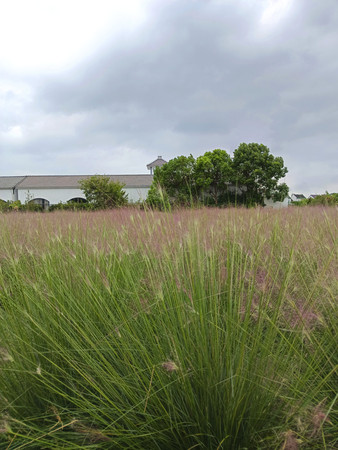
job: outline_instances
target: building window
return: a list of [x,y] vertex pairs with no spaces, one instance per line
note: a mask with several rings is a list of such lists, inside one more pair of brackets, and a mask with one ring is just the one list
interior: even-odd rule
[[42,207],[42,209],[47,210],[49,207],[50,203],[47,199],[41,198],[36,198],[32,200],[28,203],[33,203],[38,205]]
[[84,198],[79,197],[75,197],[67,201],[67,203],[87,203],[87,200]]

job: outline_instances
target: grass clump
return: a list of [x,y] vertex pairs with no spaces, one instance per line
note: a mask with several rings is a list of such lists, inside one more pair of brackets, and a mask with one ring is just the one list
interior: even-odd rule
[[336,212],[331,209],[303,209],[283,211],[207,209],[169,213],[117,211],[90,213],[57,212],[47,215],[0,216],[0,304],[0,448],[75,449],[79,448],[164,449],[252,449],[334,448],[337,443],[337,356],[335,339],[337,335],[337,269]]

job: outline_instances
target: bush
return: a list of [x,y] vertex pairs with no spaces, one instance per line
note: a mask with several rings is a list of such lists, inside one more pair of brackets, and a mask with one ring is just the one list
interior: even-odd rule
[[44,210],[42,206],[38,204],[37,205],[34,201],[30,201],[22,205],[23,206],[19,209],[23,211],[38,212],[43,212]]
[[118,182],[111,181],[108,176],[95,175],[80,182],[80,186],[84,193],[87,201],[91,208],[92,209],[107,209],[114,208],[126,205],[128,202],[127,195],[123,189],[124,185]]
[[51,205],[50,206],[48,210],[51,212],[54,211],[59,210],[63,210],[78,211],[87,210],[91,209],[91,207],[88,203],[84,202],[70,202],[62,203],[64,202],[59,202],[59,203]]
[[20,200],[12,201],[7,201],[0,200],[0,212],[24,211],[42,212],[43,210],[42,206],[34,203],[35,202],[30,202],[22,204]]
[[0,199],[0,212],[6,212],[8,209],[8,202],[4,201],[5,200]]
[[333,193],[329,194],[327,191],[326,193],[321,195],[317,195],[315,198],[311,198],[303,199],[300,201],[292,202],[292,205],[300,207],[305,206],[320,206],[318,205],[327,206],[337,206],[338,204],[338,193]]
[[169,197],[165,190],[160,187],[162,186],[158,185],[152,184],[148,192],[147,198],[146,200],[146,204],[151,208],[157,209],[161,211],[170,209],[170,204]]
[[314,198],[312,198],[308,199],[308,204],[312,206],[318,205],[329,206],[333,206],[338,205],[338,193],[334,193],[330,194],[326,192],[325,194],[319,195]]

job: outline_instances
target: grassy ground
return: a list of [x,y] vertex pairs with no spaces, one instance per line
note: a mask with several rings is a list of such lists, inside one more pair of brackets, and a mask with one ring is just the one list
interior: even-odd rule
[[338,447],[337,406],[337,274],[337,213],[336,209],[290,208],[284,211],[238,209],[181,211],[167,214],[126,210],[94,213],[57,212],[49,214],[19,213],[0,215],[0,449],[20,449],[120,449],[332,449]]

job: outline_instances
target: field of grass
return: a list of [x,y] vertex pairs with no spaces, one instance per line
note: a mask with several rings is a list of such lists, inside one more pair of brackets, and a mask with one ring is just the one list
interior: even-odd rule
[[332,449],[338,447],[337,404],[338,267],[337,258],[337,209],[308,207],[278,211],[259,209],[206,209],[163,213],[126,210],[91,213],[54,212],[49,214],[17,213],[0,215],[0,449],[6,449],[246,449]]

